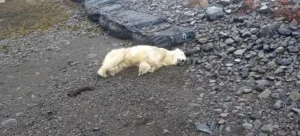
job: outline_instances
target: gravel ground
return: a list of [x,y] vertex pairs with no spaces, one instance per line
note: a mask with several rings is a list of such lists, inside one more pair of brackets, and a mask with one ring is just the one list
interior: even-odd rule
[[[41,34],[33,34],[24,38],[7,39],[0,41],[1,50],[0,55],[0,87],[1,91],[0,100],[0,132],[4,135],[145,135],[170,135],[174,136],[215,135],[238,136],[245,135],[249,136],[286,135],[296,136],[300,134],[300,96],[299,89],[300,85],[299,58],[299,26],[296,20],[288,21],[281,18],[275,18],[268,14],[262,14],[263,7],[257,12],[252,12],[239,17],[235,13],[225,14],[217,8],[200,8],[189,9],[182,6],[186,1],[177,0],[175,4],[170,1],[157,1],[153,0],[151,5],[141,4],[137,2],[128,2],[128,6],[138,10],[147,8],[140,11],[168,17],[170,22],[184,26],[190,25],[199,31],[195,40],[180,47],[184,50],[191,50],[195,52],[184,67],[169,67],[163,68],[155,73],[137,77],[137,69],[132,69],[121,73],[115,77],[96,81],[93,76],[99,67],[104,56],[111,49],[126,45],[126,42],[95,32],[86,31],[96,27],[92,24],[83,23],[82,11],[75,12],[73,18],[68,23],[73,26],[85,26],[77,31],[52,30]],[[85,86],[94,86],[95,90],[83,92],[75,97],[67,96],[69,92]],[[226,12],[233,11],[240,5],[229,2],[225,7]],[[268,7],[273,7],[271,2],[267,2]],[[219,5],[210,1],[211,5]],[[294,4],[295,9],[300,5]],[[209,10],[215,11],[211,14]],[[163,7],[172,7],[167,9]]]

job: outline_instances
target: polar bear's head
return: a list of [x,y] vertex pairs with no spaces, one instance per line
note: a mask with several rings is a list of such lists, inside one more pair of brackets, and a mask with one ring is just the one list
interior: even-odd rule
[[175,65],[184,65],[185,61],[186,61],[186,57],[184,52],[180,49],[176,48],[176,49],[172,51],[172,60]]

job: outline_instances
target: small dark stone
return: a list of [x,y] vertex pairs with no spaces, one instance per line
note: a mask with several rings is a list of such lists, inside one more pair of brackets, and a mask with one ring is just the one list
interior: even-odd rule
[[290,65],[290,60],[288,59],[283,59],[279,61],[278,64],[285,66]]
[[286,36],[290,36],[292,34],[292,30],[285,28],[279,28],[278,31],[279,34]]
[[203,51],[211,51],[213,48],[213,44],[212,43],[208,43],[203,45],[202,46]]
[[288,46],[288,51],[292,53],[298,53],[299,51],[299,47],[295,46]]

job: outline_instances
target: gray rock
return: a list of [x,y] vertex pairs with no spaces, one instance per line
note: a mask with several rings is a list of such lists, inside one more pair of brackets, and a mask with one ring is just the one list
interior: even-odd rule
[[4,126],[11,124],[16,124],[17,122],[17,120],[12,118],[13,119],[8,119],[1,122],[1,125]]
[[275,61],[273,60],[274,61],[269,61],[267,64],[268,68],[272,69],[276,69],[277,67],[277,65]]
[[264,98],[268,98],[272,92],[268,89],[266,89],[257,96],[262,99]]
[[279,28],[278,31],[279,34],[286,36],[290,36],[292,34],[292,30],[285,28]]
[[257,130],[260,126],[261,128],[262,122],[260,120],[256,119],[253,123],[254,126]]
[[188,12],[184,12],[184,15],[192,17],[195,16],[195,13],[191,11],[186,11]]
[[226,120],[222,119],[221,118],[218,122],[219,125],[225,124],[226,122]]
[[300,4],[300,0],[293,0],[293,3],[298,4]]
[[258,9],[259,12],[263,14],[267,14],[269,11],[270,10],[268,6],[266,5],[263,6]]
[[238,36],[234,36],[233,38],[235,42],[240,43],[244,40],[242,38]]
[[275,104],[273,106],[274,109],[279,110],[282,106],[283,102],[281,100],[277,100]]
[[300,38],[300,32],[292,32],[292,34],[291,34],[293,37]]
[[299,51],[299,47],[297,46],[288,46],[288,51],[292,53],[298,53]]
[[296,108],[292,108],[292,111],[296,112],[299,116],[300,114],[300,109]]
[[88,53],[88,58],[91,59],[96,57],[98,55],[94,53],[90,53],[89,55]]
[[273,125],[271,124],[266,124],[268,125],[263,125],[261,129],[262,132],[267,133],[272,133],[273,131]]
[[269,50],[273,50],[272,51],[277,49],[278,48],[278,44],[271,44],[269,48],[271,49]]
[[269,81],[265,80],[258,80],[256,81],[255,82],[255,86],[256,84],[255,88],[258,92],[259,91],[265,90],[269,85],[270,87],[270,85]]
[[243,89],[242,93],[247,94],[252,92],[252,89],[250,88],[243,88]]
[[276,75],[280,74],[284,72],[284,69],[280,67],[278,67],[274,72],[275,76]]
[[188,106],[190,109],[197,108],[201,107],[201,105],[196,103],[188,103]]
[[221,0],[217,3],[223,6],[227,6],[230,5],[231,1],[229,0]]
[[247,37],[251,37],[252,33],[251,35],[250,31],[246,30],[242,30],[241,33],[241,37],[246,38]]
[[203,51],[210,51],[214,48],[212,43],[208,43],[203,45],[202,46]]
[[225,38],[229,36],[229,34],[224,32],[219,32],[219,36],[222,38]]
[[239,56],[241,56],[245,53],[246,49],[239,49],[235,51],[234,54],[234,55]]
[[213,6],[208,8],[207,7],[206,13],[206,15],[205,13],[207,19],[211,21],[215,20],[224,16],[225,14],[223,11],[223,9],[219,7]]
[[269,25],[265,25],[264,27],[263,25],[259,31],[258,36],[261,37],[265,37],[265,36],[273,34],[273,31]]
[[208,127],[206,123],[202,123],[198,121],[194,123],[196,127],[196,130],[208,133],[208,134],[212,134],[212,133],[209,127]]
[[253,128],[253,125],[249,123],[243,123],[242,125],[245,129],[250,130]]
[[279,61],[278,64],[285,66],[291,65],[290,64],[290,60],[288,59],[283,59]]
[[199,38],[201,39],[197,39],[199,43],[203,44],[207,43],[208,39],[206,38]]
[[230,45],[234,43],[234,40],[230,38],[226,39],[225,43],[228,45]]
[[263,48],[265,51],[269,51],[270,47],[269,49],[270,46],[268,44],[264,44],[263,47]]
[[250,28],[250,33],[253,34],[255,34],[259,32],[259,28],[252,28],[251,30]]
[[295,90],[291,92],[289,96],[290,99],[295,102],[300,100],[300,93],[296,90]]
[[230,53],[236,50],[236,48],[234,47],[230,47],[226,50]]
[[277,93],[272,93],[271,96],[271,98],[277,99],[281,98],[280,97],[279,93],[275,92]]
[[281,46],[276,49],[275,50],[276,53],[283,53],[285,50],[285,48]]
[[248,77],[249,73],[249,69],[247,68],[242,68],[241,74],[242,72],[241,77],[244,78]]

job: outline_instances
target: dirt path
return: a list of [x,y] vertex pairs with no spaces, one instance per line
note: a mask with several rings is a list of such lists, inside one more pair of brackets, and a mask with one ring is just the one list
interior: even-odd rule
[[[110,37],[87,35],[75,35],[65,32],[54,32],[49,34],[35,36],[25,39],[20,38],[11,43],[1,54],[0,83],[1,94],[0,97],[0,121],[12,119],[13,121],[0,127],[0,132],[4,135],[68,135],[72,136],[79,135],[158,135],[168,134],[173,135],[183,135],[187,130],[186,115],[188,107],[187,105],[191,100],[195,99],[195,94],[184,87],[186,79],[185,74],[186,67],[173,67],[163,68],[155,73],[146,75],[141,77],[137,77],[137,69],[132,69],[124,72],[115,77],[106,79],[100,79],[96,84],[97,88],[93,91],[84,92],[76,97],[67,97],[68,91],[73,90],[81,86],[85,86],[96,83],[93,76],[99,67],[102,60],[106,52],[111,49],[119,47],[114,45],[124,42]],[[5,40],[2,44],[6,44]]]

